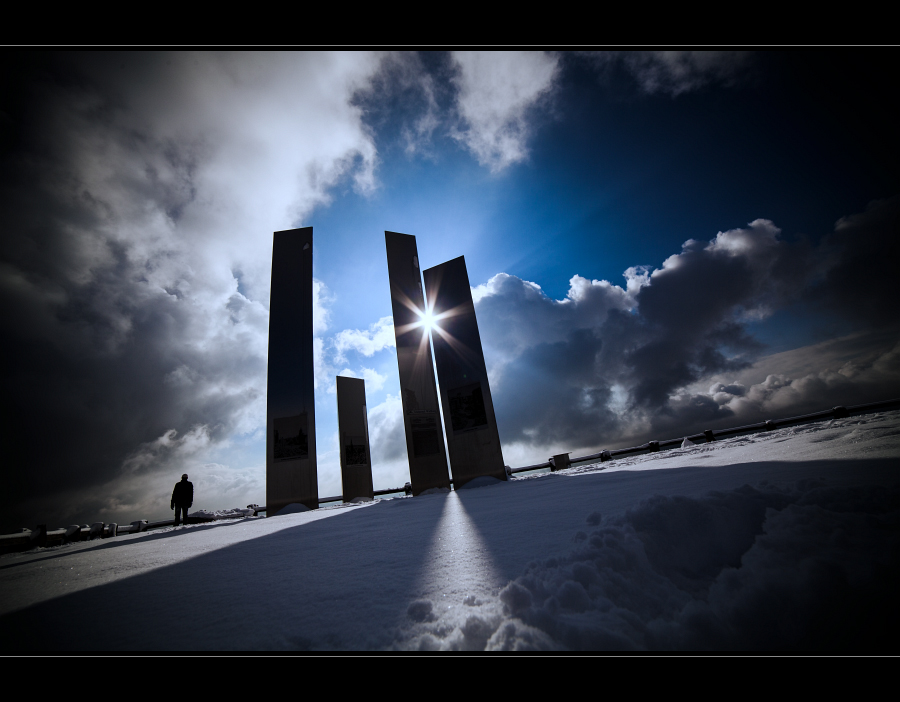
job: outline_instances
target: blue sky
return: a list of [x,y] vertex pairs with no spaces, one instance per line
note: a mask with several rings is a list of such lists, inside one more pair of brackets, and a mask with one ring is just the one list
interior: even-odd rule
[[[313,225],[317,287],[317,426],[320,496],[340,493],[333,376],[347,372],[366,378],[376,489],[407,481],[383,231],[415,234],[424,268],[464,254],[475,299],[507,463],[544,460],[550,451],[599,449],[811,408],[881,399],[900,389],[890,267],[896,263],[898,148],[885,90],[885,52],[844,49],[784,52],[717,51],[381,53],[42,53],[8,55],[3,121],[3,211],[10,230],[0,251],[0,292],[4,297],[5,390],[17,409],[5,419],[9,461],[33,460],[67,467],[12,478],[16,519],[38,512],[64,519],[160,516],[176,476],[187,470],[196,480],[199,507],[219,508],[264,501],[265,348],[272,230]],[[60,428],[60,446],[43,446],[44,427]]]

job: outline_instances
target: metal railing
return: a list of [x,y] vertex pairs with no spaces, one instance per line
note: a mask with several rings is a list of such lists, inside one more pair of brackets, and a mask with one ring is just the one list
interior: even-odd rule
[[[900,398],[885,401],[849,406],[836,406],[830,409],[789,417],[718,430],[708,430],[687,436],[661,441],[649,441],[638,446],[611,450],[604,450],[594,453],[569,459],[569,454],[560,454],[543,463],[511,469],[512,474],[548,468],[552,471],[561,470],[573,464],[599,460],[605,462],[617,457],[644,452],[650,452],[679,447],[685,438],[693,443],[713,441],[717,439],[762,431],[771,431],[783,427],[823,420],[829,418],[835,419],[900,407]],[[560,461],[554,459],[561,459],[566,465],[557,465]]]
[[[685,438],[694,443],[709,442],[722,438],[776,429],[831,418],[837,419],[900,407],[900,398],[846,407],[842,406],[811,413],[718,430],[708,430],[683,437],[661,441],[649,441],[638,446],[602,451],[569,459],[569,453],[558,454],[545,462],[517,468],[506,467],[508,475],[549,468],[553,472],[561,470],[577,463],[592,461],[606,462],[618,457],[645,452],[653,452],[679,447]],[[151,522],[144,520],[134,521],[127,525],[98,522],[91,525],[76,525],[50,530],[44,525],[39,525],[34,531],[25,529],[17,533],[0,535],[0,553],[25,550],[39,546],[50,546],[73,542],[112,537],[175,525],[174,519]],[[377,490],[373,493],[375,497],[395,493],[411,494],[411,484],[406,482],[405,487]],[[184,523],[203,523],[217,521],[212,518],[203,518],[186,516]],[[319,505],[343,500],[343,495],[339,495],[319,499]],[[265,506],[251,504],[246,508],[254,510],[253,517],[267,511]]]

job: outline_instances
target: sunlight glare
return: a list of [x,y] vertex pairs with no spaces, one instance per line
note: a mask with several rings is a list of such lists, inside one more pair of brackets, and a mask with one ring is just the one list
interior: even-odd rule
[[430,332],[436,324],[436,320],[434,316],[430,310],[426,310],[421,316],[421,322],[426,332]]

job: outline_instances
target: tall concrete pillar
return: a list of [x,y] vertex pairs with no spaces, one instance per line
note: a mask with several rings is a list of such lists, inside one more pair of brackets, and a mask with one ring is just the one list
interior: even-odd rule
[[312,227],[275,232],[273,244],[268,353],[266,499],[267,514],[271,516],[289,503],[301,503],[312,509],[318,507],[315,418],[313,349],[313,279],[312,275],[313,233]]
[[427,489],[438,487],[450,487],[429,335],[423,321],[425,306],[415,236],[385,231],[385,235],[403,412],[409,462],[412,493],[416,495]]
[[337,376],[336,383],[343,502],[350,502],[353,498],[362,497],[374,498],[371,457],[368,433],[365,381],[357,378]]
[[452,475],[456,489],[478,476],[491,476],[503,480],[507,479],[480,337],[464,257],[460,257],[424,271],[426,296],[433,315],[432,334]]

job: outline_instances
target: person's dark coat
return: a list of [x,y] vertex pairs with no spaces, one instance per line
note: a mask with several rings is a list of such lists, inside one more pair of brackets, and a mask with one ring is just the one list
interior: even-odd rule
[[188,508],[192,506],[193,498],[193,486],[191,482],[183,479],[175,485],[172,495],[171,504],[177,506]]

